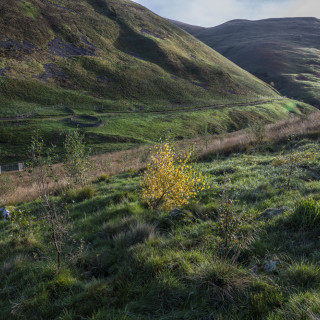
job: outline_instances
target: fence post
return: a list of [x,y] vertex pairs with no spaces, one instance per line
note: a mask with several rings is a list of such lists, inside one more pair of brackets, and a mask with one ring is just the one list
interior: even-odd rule
[[23,171],[24,165],[23,163],[18,163],[18,169],[20,172]]
[[0,167],[0,175],[1,173],[1,165]]

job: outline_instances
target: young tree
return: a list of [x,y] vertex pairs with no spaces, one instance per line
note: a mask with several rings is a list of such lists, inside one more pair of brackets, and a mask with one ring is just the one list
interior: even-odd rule
[[45,150],[44,142],[37,132],[36,132],[32,139],[31,146],[31,153],[32,159],[29,165],[34,176],[38,192],[42,207],[42,214],[49,228],[51,240],[57,255],[57,268],[60,272],[63,249],[65,241],[64,241],[67,234],[67,211],[64,205],[58,205],[52,198],[52,190],[49,184],[53,181],[57,183],[57,180],[54,176],[53,167],[53,163],[56,156],[52,148]]
[[266,125],[264,121],[262,120],[257,120],[251,123],[250,124],[248,128],[249,134],[255,139],[255,143],[259,146],[261,145],[265,137]]
[[201,172],[197,171],[193,165],[189,162],[193,152],[188,152],[183,156],[178,155],[172,143],[166,142],[154,147],[151,156],[151,161],[148,163],[146,171],[141,181],[142,191],[142,198],[151,208],[155,209],[160,207],[166,210],[169,210],[175,207],[180,207],[187,204],[202,190],[209,188]]
[[65,171],[69,181],[74,184],[83,186],[87,182],[90,165],[90,150],[86,146],[84,140],[84,136],[80,132],[78,128],[76,130],[69,132],[66,137],[64,144],[64,149],[65,153],[64,164]]
[[245,216],[244,212],[238,213],[235,206],[235,202],[231,196],[231,182],[229,176],[226,175],[224,181],[222,188],[221,199],[218,209],[217,230],[222,239],[221,248],[225,259],[230,249],[231,245],[238,242],[238,237],[240,228],[242,223],[244,222]]

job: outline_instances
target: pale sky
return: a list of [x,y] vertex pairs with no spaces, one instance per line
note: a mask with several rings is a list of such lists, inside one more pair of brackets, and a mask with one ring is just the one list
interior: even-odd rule
[[288,17],[315,17],[320,18],[320,0],[134,0],[161,16],[172,19],[191,24],[208,27],[217,25],[235,19],[244,19],[255,20],[267,18]]

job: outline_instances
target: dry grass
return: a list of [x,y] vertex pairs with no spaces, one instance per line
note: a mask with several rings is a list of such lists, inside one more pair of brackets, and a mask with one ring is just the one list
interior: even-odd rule
[[[195,151],[198,156],[206,157],[206,156],[217,153],[223,153],[244,150],[254,145],[256,141],[255,137],[246,130],[242,130],[236,132],[208,137],[201,137],[194,139],[186,140],[179,142],[179,148],[184,149],[190,146],[194,146]],[[132,169],[139,170],[145,167],[148,153],[148,147],[140,147],[140,148],[100,155],[92,157],[93,168],[90,173],[92,180],[97,178],[103,174],[115,175]],[[320,111],[318,111],[306,117],[293,117],[288,120],[282,121],[266,126],[265,133],[265,141],[279,141],[285,139],[291,135],[303,135],[313,133],[320,133]],[[13,191],[5,196],[2,201],[7,204],[15,204],[36,199],[38,195],[36,184],[33,180],[32,175],[27,171],[23,172],[14,172],[9,174],[12,180]],[[54,168],[59,179],[59,186],[65,186],[67,182],[61,165],[56,165]],[[57,189],[57,184],[52,181],[49,185],[53,192]]]

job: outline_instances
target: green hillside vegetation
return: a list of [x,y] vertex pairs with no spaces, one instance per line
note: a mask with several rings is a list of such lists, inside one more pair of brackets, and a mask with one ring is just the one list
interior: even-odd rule
[[[264,121],[269,124],[282,119],[287,119],[294,115],[301,116],[309,114],[316,109],[308,105],[300,102],[287,99],[275,99],[268,102],[254,103],[234,104],[203,108],[188,108],[184,111],[177,109],[170,112],[131,112],[123,113],[111,112],[107,113],[87,109],[73,109],[62,107],[44,110],[33,118],[7,121],[2,121],[0,128],[0,165],[15,162],[19,160],[29,160],[28,152],[31,138],[36,128],[45,138],[48,143],[52,143],[61,148],[66,132],[73,129],[82,124],[92,124],[94,127],[81,127],[80,130],[85,134],[87,143],[91,148],[93,153],[102,153],[136,147],[143,144],[152,144],[164,137],[171,131],[179,139],[188,139],[207,134],[211,135],[236,131],[247,127],[257,121]],[[88,119],[80,116],[88,114],[95,116]],[[76,118],[72,113],[76,110]],[[100,122],[104,126],[99,126]]]
[[[317,319],[320,315],[320,267],[319,263],[320,171],[319,136],[315,135],[282,143],[270,144],[252,152],[208,157],[195,165],[207,176],[211,188],[201,193],[195,201],[178,212],[155,211],[148,209],[140,199],[139,183],[142,172],[130,171],[114,177],[103,177],[85,189],[67,197],[70,218],[68,222],[69,233],[60,274],[56,270],[56,258],[50,243],[48,225],[39,218],[41,210],[39,201],[19,205],[21,219],[16,219],[12,222],[0,221],[0,319],[112,319],[116,320],[123,319],[280,319]],[[226,255],[221,249],[222,237],[219,222],[222,204],[221,193],[228,189],[228,195],[233,201],[231,206],[235,216],[246,214]],[[300,157],[294,168],[290,185],[286,173],[289,168],[281,164],[284,159],[292,159],[296,154]],[[57,195],[54,200],[58,205],[63,200]],[[225,178],[225,174],[229,174],[230,184]]]
[[[26,153],[33,130],[38,128],[49,143],[60,144],[66,130],[72,129],[79,124],[94,152],[104,152],[129,148],[142,143],[153,143],[173,129],[177,136],[188,138],[203,134],[204,122],[208,122],[211,134],[237,130],[257,118],[264,119],[268,122],[286,118],[291,114],[305,114],[312,111],[312,107],[295,101],[281,100],[276,90],[237,66],[201,42],[166,20],[156,15],[145,8],[129,0],[81,0],[76,2],[69,0],[62,1],[42,0],[12,0],[0,2],[0,63],[0,165],[27,159]],[[92,115],[91,122],[78,117],[84,115]],[[228,107],[224,112],[222,106]],[[74,117],[80,121],[72,121]]]
[[273,83],[275,87],[281,94],[295,99],[299,99],[311,104],[319,106],[320,93],[320,65],[319,52],[320,48],[319,35],[320,20],[315,18],[283,18],[279,19],[270,19],[254,21],[242,20],[234,20],[212,28],[204,28],[200,29],[194,26],[176,23],[180,28],[184,29],[238,65],[269,84]]
[[60,103],[79,106],[99,106],[107,110],[132,110],[166,108],[173,105],[198,104],[228,99],[232,101],[252,99],[260,97],[276,97],[277,95],[272,89],[178,28],[139,5],[129,0],[82,0],[78,1],[24,0],[11,0],[0,3],[1,17],[0,60],[0,114],[20,114],[45,106],[56,105]]

